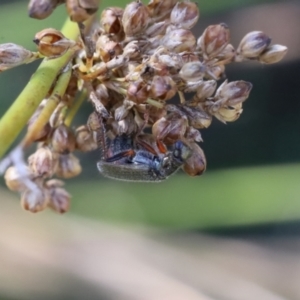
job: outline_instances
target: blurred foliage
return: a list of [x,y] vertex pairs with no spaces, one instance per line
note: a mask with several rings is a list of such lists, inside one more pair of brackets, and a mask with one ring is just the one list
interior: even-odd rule
[[[246,166],[252,166],[266,164],[293,163],[300,162],[300,103],[298,99],[298,79],[299,61],[294,61],[289,64],[248,68],[247,64],[230,67],[227,72],[229,80],[242,79],[254,83],[254,88],[245,105],[245,111],[236,123],[225,125],[215,120],[210,128],[201,132],[205,142],[202,146],[207,156],[208,164],[208,172],[201,178],[190,178],[182,174],[174,176],[168,181],[157,185],[124,183],[105,180],[97,173],[95,163],[100,155],[96,152],[81,155],[85,170],[79,180],[70,181],[70,190],[73,196],[72,211],[78,213],[98,218],[147,223],[153,225],[181,228],[206,228],[297,219],[300,213],[298,194],[299,164],[215,171],[210,170]],[[26,18],[27,1],[1,1],[0,24],[5,29],[1,31],[0,42],[15,42],[34,50],[32,40],[36,32],[47,27],[61,28],[65,17],[65,8],[61,5],[50,18],[40,21]],[[1,91],[0,114],[2,115],[25,85],[37,64],[33,64],[28,66],[23,66],[0,74],[0,85]],[[276,1],[243,0],[213,0],[200,2],[201,19],[211,15],[242,6]],[[82,124],[92,108],[86,104],[75,123]],[[126,1],[102,1],[102,6],[124,5]],[[283,98],[287,104],[283,105]]]

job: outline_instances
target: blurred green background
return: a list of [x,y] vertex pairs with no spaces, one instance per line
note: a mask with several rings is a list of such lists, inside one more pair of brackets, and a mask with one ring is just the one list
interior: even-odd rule
[[[226,75],[230,81],[242,79],[253,83],[254,88],[244,106],[244,111],[239,120],[225,125],[215,120],[210,128],[201,132],[204,140],[202,146],[207,156],[208,170],[202,177],[190,178],[181,172],[177,174],[165,183],[157,184],[125,183],[107,180],[98,175],[95,164],[99,156],[97,151],[80,156],[84,170],[79,178],[68,181],[67,186],[73,196],[71,213],[79,214],[107,220],[127,221],[158,226],[181,228],[213,228],[226,226],[298,220],[300,215],[299,204],[300,187],[298,183],[300,172],[300,103],[298,94],[299,46],[299,39],[296,33],[299,23],[297,16],[299,9],[299,1],[241,1],[233,0],[224,1],[217,0],[200,2],[200,20],[194,31],[198,37],[207,25],[226,22],[230,26],[232,43],[236,46],[243,35],[252,30],[263,30],[273,38],[273,43],[280,43],[289,46],[288,56],[281,63],[268,66],[255,63],[232,64],[227,67]],[[61,5],[50,18],[40,21],[26,17],[27,1],[2,1],[0,9],[0,42],[14,42],[34,50],[32,40],[36,32],[47,27],[61,28],[65,17],[65,8]],[[30,64],[0,74],[0,84],[1,94],[0,111],[2,115],[28,81],[38,64]],[[75,126],[84,123],[91,110],[91,106],[86,104],[75,121]],[[111,5],[124,5],[124,1],[103,1],[102,6]]]
[[[272,37],[273,42],[288,46],[289,52],[281,63],[269,66],[253,63],[233,64],[228,66],[226,73],[229,81],[244,80],[252,82],[254,87],[239,120],[225,125],[215,120],[210,128],[201,132],[204,140],[201,145],[207,155],[208,169],[202,177],[192,178],[180,172],[161,184],[124,183],[105,179],[97,172],[96,165],[100,153],[78,154],[83,164],[83,173],[77,178],[67,181],[66,187],[72,194],[71,211],[62,217],[50,211],[36,215],[29,214],[20,208],[18,195],[7,191],[2,181],[0,188],[0,299],[78,299],[163,300],[168,299],[211,300],[215,299],[234,300],[269,300],[300,299],[299,277],[300,271],[300,244],[299,240],[300,200],[300,111],[299,87],[300,53],[300,1],[224,0],[203,0],[199,2],[200,19],[194,31],[198,37],[208,25],[224,22],[229,25],[233,45],[237,46],[243,36],[251,30],[262,30]],[[40,21],[27,18],[27,0],[0,0],[0,43],[13,42],[34,50],[34,34],[47,27],[61,28],[66,15],[64,6],[60,6],[50,18]],[[38,64],[19,67],[0,74],[0,117],[4,113],[26,84]],[[82,125],[92,110],[91,105],[85,104],[73,125]],[[102,1],[102,6],[125,5],[126,1]]]

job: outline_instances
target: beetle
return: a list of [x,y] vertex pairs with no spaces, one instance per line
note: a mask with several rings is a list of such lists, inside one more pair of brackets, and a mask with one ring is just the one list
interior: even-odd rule
[[99,172],[104,176],[112,179],[124,181],[147,182],[159,182],[165,180],[179,169],[192,154],[192,150],[180,140],[176,141],[171,147],[167,148],[162,141],[156,140],[153,135],[145,134],[141,131],[130,135],[126,134],[114,135],[109,139],[107,135],[107,124],[105,118],[108,114],[103,114],[103,111],[99,111],[95,110],[89,117],[88,125],[90,129],[94,134],[94,137],[97,141],[98,147],[101,153],[101,158],[97,165]]
[[163,152],[157,153],[153,147],[142,140],[134,141],[133,137],[122,134],[121,136],[117,136],[112,140],[109,143],[107,150],[102,159],[97,164],[98,169],[101,174],[106,177],[118,180],[126,181],[145,182],[160,182],[166,179],[177,171],[184,163],[191,153],[191,149],[185,145],[182,141],[178,141],[169,149],[163,147],[165,146],[158,141],[158,148]]

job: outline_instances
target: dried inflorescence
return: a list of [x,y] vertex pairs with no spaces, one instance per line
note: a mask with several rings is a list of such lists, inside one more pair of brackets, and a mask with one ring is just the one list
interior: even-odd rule
[[[140,0],[129,3],[124,9],[115,7],[107,8],[101,14],[100,22],[94,21],[86,32],[80,22],[80,40],[70,41],[55,29],[45,29],[37,34],[34,41],[38,46],[38,55],[54,58],[62,55],[68,51],[73,51],[72,72],[66,93],[62,95],[56,108],[47,122],[41,127],[34,140],[40,142],[37,151],[28,158],[28,166],[24,166],[22,173],[16,165],[8,169],[5,176],[8,188],[22,193],[22,204],[24,208],[34,212],[42,210],[48,206],[59,212],[68,210],[70,196],[62,187],[62,182],[51,177],[71,178],[81,172],[80,161],[72,154],[76,150],[87,152],[99,147],[103,161],[115,154],[106,140],[114,141],[117,137],[126,136],[128,143],[132,141],[134,148],[122,155],[137,155],[136,148],[142,149],[163,161],[172,149],[176,148],[179,142],[188,149],[180,166],[190,177],[202,174],[206,168],[206,161],[204,153],[198,144],[202,139],[199,130],[208,128],[214,117],[224,123],[236,121],[243,111],[243,102],[247,99],[252,88],[252,84],[241,80],[231,82],[225,79],[225,66],[230,63],[246,61],[256,61],[267,64],[275,63],[282,59],[287,51],[287,47],[280,45],[271,45],[271,40],[264,32],[254,31],[246,34],[236,49],[230,42],[230,30],[225,23],[208,26],[198,38],[190,31],[199,18],[199,10],[196,3],[186,0],[181,1],[169,0],[152,0],[145,6]],[[41,19],[47,17],[58,5],[65,2],[69,15],[73,21],[82,22],[98,9],[95,1],[81,0],[75,1],[31,0],[29,6],[29,16]],[[68,112],[74,108],[73,100],[78,92],[85,93],[95,109],[85,124],[74,130],[69,127]],[[31,52],[18,46],[13,47],[0,44],[0,68],[4,69],[31,60]],[[35,124],[37,117],[51,99],[46,97],[30,120],[28,130]],[[125,164],[124,157],[117,153],[115,164]],[[9,54],[10,49],[19,54],[15,56]],[[134,156],[130,162],[140,163]],[[179,100],[174,99],[175,94],[179,96]],[[222,84],[217,84],[218,80],[223,80]]]

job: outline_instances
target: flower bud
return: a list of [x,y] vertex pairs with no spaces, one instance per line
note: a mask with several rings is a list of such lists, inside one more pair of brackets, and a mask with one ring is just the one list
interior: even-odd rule
[[150,97],[154,99],[166,101],[174,97],[177,92],[177,88],[176,84],[172,79],[170,76],[154,76],[150,87]]
[[56,171],[56,175],[59,177],[64,178],[71,178],[77,176],[81,173],[82,169],[79,160],[74,155],[70,153],[71,154],[63,154],[59,155],[59,162],[58,167]]
[[118,7],[110,7],[103,10],[101,15],[100,22],[101,27],[104,29],[105,33],[109,34],[113,34],[117,35],[123,31],[123,29],[121,21],[123,13],[123,9]]
[[172,24],[176,25],[181,28],[187,29],[191,29],[197,22],[199,18],[199,10],[197,4],[194,2],[186,1],[186,0],[182,2],[178,2],[172,10],[170,17],[170,20]]
[[208,26],[205,30],[201,37],[199,38],[197,42],[197,46],[201,49],[202,49],[203,53],[205,59],[211,59],[215,57],[225,49],[229,42],[230,36],[229,28],[228,27],[225,23],[220,23],[222,24]]
[[34,175],[37,176],[51,177],[55,172],[58,164],[58,159],[57,155],[50,150],[49,147],[45,146],[44,147],[38,148],[37,151],[28,157],[28,163],[31,170]]
[[147,84],[146,84],[141,80],[133,82],[128,86],[127,93],[127,97],[134,102],[140,104],[145,102],[149,96],[149,90]]
[[90,131],[86,125],[84,125],[79,127],[78,127],[75,132],[76,142],[76,148],[81,151],[83,152],[87,152],[95,150],[98,147],[96,141],[94,140],[92,132]]
[[182,79],[186,81],[195,82],[203,79],[203,77],[206,71],[206,66],[204,65],[199,61],[197,62],[189,62],[185,64],[184,65],[181,70],[180,69],[179,75]]
[[46,186],[49,192],[48,191],[49,196],[48,207],[52,208],[54,210],[59,213],[64,213],[68,211],[69,210],[70,202],[71,195],[64,189],[62,187],[64,183],[61,180],[53,179],[46,182]]
[[34,53],[16,44],[11,43],[7,43],[5,44],[0,44],[0,72],[23,64],[29,63],[33,61],[39,57]]
[[141,1],[137,0],[132,2],[127,5],[124,11],[122,18],[122,22],[126,36],[131,37],[141,34],[145,31],[149,24],[150,20],[150,16],[147,8]]
[[240,80],[240,81],[229,82],[226,80],[218,89],[216,93],[215,98],[219,99],[223,99],[226,104],[229,105],[233,105],[244,102],[249,96],[250,92],[252,88],[252,84],[249,82],[244,81]]
[[96,0],[66,0],[66,8],[71,20],[75,22],[83,22],[86,20],[98,10],[98,1]]
[[66,38],[62,33],[57,30],[49,28],[41,31],[35,35],[35,39],[33,41],[36,43],[38,47],[38,51],[43,55],[47,57],[53,58],[58,57],[64,54],[69,49],[75,46],[76,42],[73,41]]
[[286,54],[288,49],[286,46],[275,44],[276,45],[269,46],[259,57],[259,62],[267,64],[271,64],[279,62],[285,55]]
[[178,28],[168,31],[162,40],[162,45],[166,48],[172,52],[178,52],[176,53],[187,51],[193,51],[196,44],[196,41],[194,36],[191,31],[184,29]]
[[54,10],[58,5],[63,3],[66,1],[64,0],[30,0],[28,7],[28,11],[29,17],[37,19],[44,19],[48,17]]
[[237,54],[236,61],[240,61],[244,59],[242,58],[251,59],[256,58],[269,46],[271,42],[271,38],[264,33],[260,31],[254,31],[245,35],[241,41],[237,49]]
[[186,160],[183,166],[183,169],[188,175],[193,176],[198,176],[202,174],[203,174],[206,169],[206,160],[205,155],[203,151],[199,146],[199,145],[195,143],[190,143],[189,146],[191,148],[192,152],[191,156]]
[[62,154],[66,154],[74,151],[75,149],[75,138],[74,134],[71,129],[64,124],[61,124],[55,129],[53,133],[51,143],[52,141],[52,147],[53,151]]
[[[10,166],[6,171],[4,176],[5,182],[8,188],[12,191],[16,191],[20,192],[25,190],[28,188],[27,187],[24,183],[24,177],[21,175],[20,174],[18,170],[15,166]],[[26,167],[29,177],[30,177],[33,175],[28,167]]]
[[37,188],[38,189],[32,190],[27,190],[22,193],[21,198],[21,204],[24,209],[34,213],[42,211],[46,208],[47,204],[47,195],[46,195],[44,190],[41,190]]

